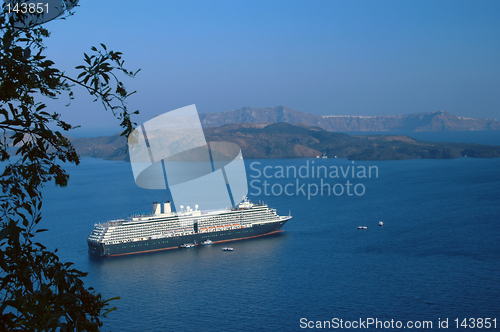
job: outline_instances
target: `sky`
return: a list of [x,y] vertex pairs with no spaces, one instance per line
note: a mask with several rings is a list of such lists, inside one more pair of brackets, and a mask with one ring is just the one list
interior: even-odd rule
[[[139,124],[159,114],[195,103],[199,113],[228,111],[243,107],[270,107],[283,105],[302,112],[323,115],[393,115],[444,110],[458,116],[500,119],[500,1],[255,1],[198,1],[149,1],[147,6],[139,1],[80,1],[73,17],[45,23],[52,36],[46,40],[46,55],[69,75],[77,76],[76,66],[83,63],[83,52],[89,52],[91,46],[103,43],[110,49],[123,52],[126,68],[141,69],[136,78],[123,80],[127,88],[138,91],[128,102],[129,109],[141,111],[134,119]],[[72,132],[70,136],[103,135],[119,132],[118,122],[80,88],[74,87],[76,99],[67,107],[68,98],[48,103],[69,122],[83,127]]]

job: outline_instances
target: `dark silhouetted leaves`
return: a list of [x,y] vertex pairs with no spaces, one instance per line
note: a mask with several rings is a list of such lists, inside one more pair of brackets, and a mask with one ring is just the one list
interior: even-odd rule
[[[63,162],[79,164],[79,158],[70,142],[61,132],[67,132],[75,127],[63,121],[60,114],[48,110],[45,104],[38,101],[41,96],[57,99],[63,93],[67,93],[70,100],[74,97],[71,88],[80,87],[85,89],[116,116],[124,130],[123,135],[128,136],[134,125],[131,121],[130,114],[125,105],[125,99],[130,95],[117,75],[132,77],[137,74],[124,68],[121,53],[109,50],[103,43],[100,49],[92,46],[90,54],[83,54],[83,65],[76,67],[81,71],[76,79],[68,76],[44,55],[44,38],[49,37],[49,31],[40,25],[20,25],[22,17],[10,17],[0,16],[0,107],[0,160],[4,163],[0,175],[0,185],[2,189],[0,196],[0,292],[2,299],[0,306],[0,331],[98,331],[102,325],[101,318],[116,308],[108,309],[110,299],[106,300],[91,288],[85,288],[82,278],[87,274],[73,268],[71,262],[61,262],[56,254],[57,249],[52,253],[43,244],[34,241],[36,234],[48,230],[37,226],[42,221],[42,187],[51,180],[58,186],[66,186],[70,177],[62,167]],[[64,1],[64,8],[72,8],[77,1]]]

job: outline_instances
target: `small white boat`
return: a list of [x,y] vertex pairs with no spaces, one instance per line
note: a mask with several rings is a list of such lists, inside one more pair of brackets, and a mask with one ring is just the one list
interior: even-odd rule
[[358,226],[358,229],[367,229],[367,226]]
[[206,240],[200,243],[203,245],[209,245],[214,244],[212,243],[214,242],[209,239]]
[[383,226],[384,225],[382,221],[379,221],[378,225],[381,226]]
[[180,248],[192,248],[196,245],[192,243],[187,243],[186,244],[182,244],[181,243]]
[[231,247],[223,247],[222,250],[225,251],[233,251],[233,248]]

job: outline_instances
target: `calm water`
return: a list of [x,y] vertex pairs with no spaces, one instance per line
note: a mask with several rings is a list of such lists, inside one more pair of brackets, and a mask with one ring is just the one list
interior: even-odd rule
[[[86,238],[95,222],[126,216],[129,212],[150,210],[151,202],[165,200],[162,192],[143,190],[135,186],[129,163],[85,158],[80,166],[67,168],[72,176],[68,188],[46,188],[44,196],[44,226],[51,230],[40,235],[40,241],[58,249],[62,259],[74,262],[78,268],[89,272],[86,282],[108,297],[121,296],[114,304],[119,308],[106,319],[104,331],[277,331],[301,330],[299,319],[317,320],[377,318],[381,320],[432,320],[436,331],[438,320],[470,317],[497,318],[497,330],[500,329],[500,159],[461,158],[453,160],[419,160],[372,162],[356,162],[355,166],[378,166],[379,175],[370,179],[350,179],[351,183],[364,184],[365,195],[317,195],[308,200],[303,194],[249,196],[252,201],[263,200],[282,214],[292,213],[293,219],[286,224],[282,235],[232,243],[235,252],[221,252],[221,245],[185,250],[178,250],[94,260],[88,256]],[[275,170],[280,166],[305,166],[307,159],[259,160],[252,168],[262,170],[266,165]],[[315,165],[346,167],[353,163],[342,159],[313,160]],[[267,181],[277,189],[298,179],[272,177]],[[302,184],[319,184],[321,180],[299,178]],[[347,182],[342,179],[322,179],[332,185]],[[248,174],[255,176],[257,172],[248,167]],[[368,230],[357,230],[360,225],[368,225]],[[384,227],[376,226],[383,219]]]

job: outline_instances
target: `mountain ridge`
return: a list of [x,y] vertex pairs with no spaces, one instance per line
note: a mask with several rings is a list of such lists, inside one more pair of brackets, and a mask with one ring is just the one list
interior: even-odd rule
[[481,130],[500,130],[500,122],[496,119],[476,119],[456,116],[448,112],[442,111],[407,114],[405,115],[370,116],[317,115],[300,112],[283,105],[274,107],[260,108],[245,107],[229,111],[217,113],[203,113],[199,115],[203,127],[219,127],[227,124],[244,123],[272,123],[283,122],[291,124],[302,123],[309,126],[316,126],[329,131],[400,131],[404,132],[437,131],[458,131]]
[[[491,146],[467,143],[449,143],[421,141],[404,135],[350,135],[343,133],[330,132],[318,127],[312,127],[302,124],[290,124],[283,122],[267,124],[230,124],[219,127],[207,127],[203,128],[207,142],[227,141],[237,144],[241,148],[244,159],[300,158],[315,158],[324,153],[330,157],[347,158],[353,160],[396,160],[420,158],[425,159],[449,159],[467,156],[485,158],[500,157],[500,146]],[[71,142],[80,156],[103,158],[113,160],[129,160],[126,151],[126,141],[124,137],[117,134],[112,136],[92,138],[72,138]]]

